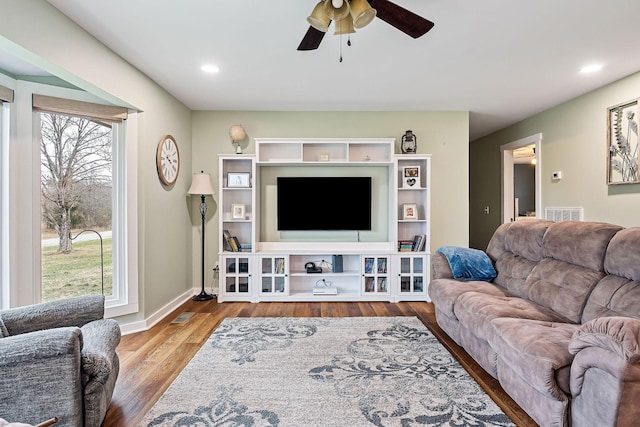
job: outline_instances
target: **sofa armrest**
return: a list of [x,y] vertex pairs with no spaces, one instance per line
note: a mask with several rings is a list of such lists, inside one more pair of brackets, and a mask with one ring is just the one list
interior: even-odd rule
[[55,415],[63,425],[82,425],[83,404],[80,377],[82,338],[81,330],[76,327],[67,327],[0,338],[0,412],[3,418],[36,424]]
[[630,363],[637,363],[640,359],[640,320],[632,318],[622,317],[602,317],[591,320],[582,325],[574,334],[569,344],[569,353],[576,354],[587,347],[599,347],[609,351]]
[[622,317],[601,317],[585,323],[575,332],[569,344],[569,351],[575,355],[571,368],[570,385],[572,401],[571,416],[573,425],[588,425],[626,427],[636,426],[640,415],[640,407],[637,402],[640,391],[640,320]]
[[432,280],[439,279],[453,279],[453,274],[451,269],[449,263],[444,255],[440,253],[435,253],[431,255],[432,276]]
[[88,295],[69,298],[0,311],[0,315],[10,335],[14,335],[48,329],[66,327],[80,327],[87,323],[104,317],[104,305],[105,297],[101,295]]

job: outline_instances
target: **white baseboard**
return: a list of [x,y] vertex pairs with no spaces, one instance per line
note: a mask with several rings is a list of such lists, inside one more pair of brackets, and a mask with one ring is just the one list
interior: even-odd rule
[[145,320],[128,323],[120,324],[122,335],[125,335],[138,332],[142,332],[148,330],[167,316],[185,302],[189,300],[192,296],[198,294],[201,290],[195,288],[185,292],[170,302],[147,318]]

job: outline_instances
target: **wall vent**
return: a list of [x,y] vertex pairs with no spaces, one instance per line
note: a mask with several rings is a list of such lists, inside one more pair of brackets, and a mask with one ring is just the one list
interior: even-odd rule
[[545,209],[545,219],[555,221],[584,221],[584,208],[580,207],[566,208],[568,207],[549,207]]

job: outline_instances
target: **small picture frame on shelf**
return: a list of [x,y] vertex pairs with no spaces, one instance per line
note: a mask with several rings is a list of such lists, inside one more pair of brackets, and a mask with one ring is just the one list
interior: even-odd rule
[[330,160],[330,154],[325,152],[326,153],[320,153],[318,156],[318,161],[329,162]]
[[227,187],[234,188],[247,188],[251,186],[250,173],[229,172],[227,175]]
[[244,204],[232,204],[232,219],[242,219],[242,220],[246,219],[246,208]]
[[421,183],[420,176],[421,173],[419,164],[414,166],[406,166],[402,167],[402,188],[421,188],[420,181]]
[[404,203],[403,206],[403,217],[402,215],[403,220],[417,220],[418,218],[417,205],[416,203]]

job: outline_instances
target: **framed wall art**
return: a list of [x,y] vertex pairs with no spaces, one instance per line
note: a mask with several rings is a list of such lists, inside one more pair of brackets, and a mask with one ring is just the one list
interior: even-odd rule
[[414,166],[404,166],[402,169],[402,188],[421,188],[420,181],[420,165]]
[[610,185],[640,183],[638,171],[639,166],[638,149],[639,142],[638,135],[638,98],[631,101],[611,107],[607,108],[607,184]]
[[402,219],[405,220],[417,220],[418,218],[417,205],[416,203],[404,203],[403,206],[403,214]]
[[239,187],[243,188],[251,186],[250,179],[250,173],[243,173],[229,172],[227,175],[227,187]]
[[232,218],[235,219],[242,219],[242,220],[246,219],[246,206],[243,204],[232,204]]

